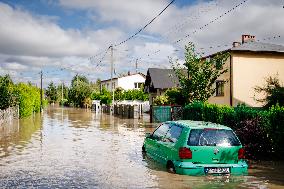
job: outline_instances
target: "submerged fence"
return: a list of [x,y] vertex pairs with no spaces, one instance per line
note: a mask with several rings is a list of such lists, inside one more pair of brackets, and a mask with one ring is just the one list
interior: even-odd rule
[[19,117],[19,106],[13,106],[15,107],[10,107],[4,110],[0,110],[0,127],[3,123],[11,121],[13,119],[18,119]]

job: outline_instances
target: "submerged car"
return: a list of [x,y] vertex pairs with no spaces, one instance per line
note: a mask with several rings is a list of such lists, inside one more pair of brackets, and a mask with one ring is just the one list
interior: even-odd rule
[[238,138],[231,128],[221,125],[208,122],[182,120],[180,121],[171,121],[163,123],[151,134],[147,133],[142,149],[142,151],[155,160],[165,165],[169,172],[174,173],[190,175],[201,175],[214,174],[218,175],[223,174],[242,175],[246,175],[248,166],[244,158],[244,150]]

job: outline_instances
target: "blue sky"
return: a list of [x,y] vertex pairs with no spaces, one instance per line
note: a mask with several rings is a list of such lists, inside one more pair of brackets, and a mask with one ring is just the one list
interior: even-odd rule
[[[69,83],[75,74],[82,74],[87,76],[92,82],[98,78],[107,80],[110,76],[109,69],[110,55],[108,51],[104,59],[102,54],[89,60],[88,58],[105,51],[108,46],[123,41],[137,31],[162,10],[170,1],[166,0],[106,0],[102,1],[97,0],[0,0],[0,21],[2,25],[0,29],[0,75],[10,74],[16,82],[24,81],[39,84],[39,72],[43,69],[45,86],[51,81],[58,83],[62,82]],[[160,17],[136,37],[126,43],[115,48],[114,53],[116,76],[135,70],[135,60],[138,59],[138,70],[143,73],[150,67],[170,68],[169,57],[183,61],[183,46],[189,42],[194,42],[199,53],[207,53],[216,52],[228,47],[234,41],[239,41],[242,34],[254,34],[259,41],[268,38],[272,38],[269,42],[283,45],[284,28],[283,24],[284,14],[282,0],[249,0],[235,10],[201,30],[199,28],[238,4],[244,0],[221,0],[207,1],[199,0],[195,1],[181,0],[176,0]],[[179,39],[185,39],[178,43],[173,43]],[[189,38],[183,38],[188,34]],[[274,39],[273,36],[281,36]],[[192,32],[197,29],[196,33]]]

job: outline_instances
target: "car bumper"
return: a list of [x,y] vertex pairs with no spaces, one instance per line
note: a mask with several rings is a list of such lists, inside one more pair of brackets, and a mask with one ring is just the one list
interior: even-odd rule
[[[248,170],[248,166],[246,162],[240,162],[237,164],[194,164],[191,162],[183,162],[177,161],[175,162],[174,162],[176,173],[180,174],[189,175],[206,175],[205,170],[205,168],[217,168],[221,167],[226,168],[230,168],[230,174],[233,175],[247,175]],[[215,174],[218,175],[220,174]]]

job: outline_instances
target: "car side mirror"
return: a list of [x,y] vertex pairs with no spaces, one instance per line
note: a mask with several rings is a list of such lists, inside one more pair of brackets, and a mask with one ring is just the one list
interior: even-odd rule
[[152,133],[147,133],[145,134],[146,138],[152,138]]

